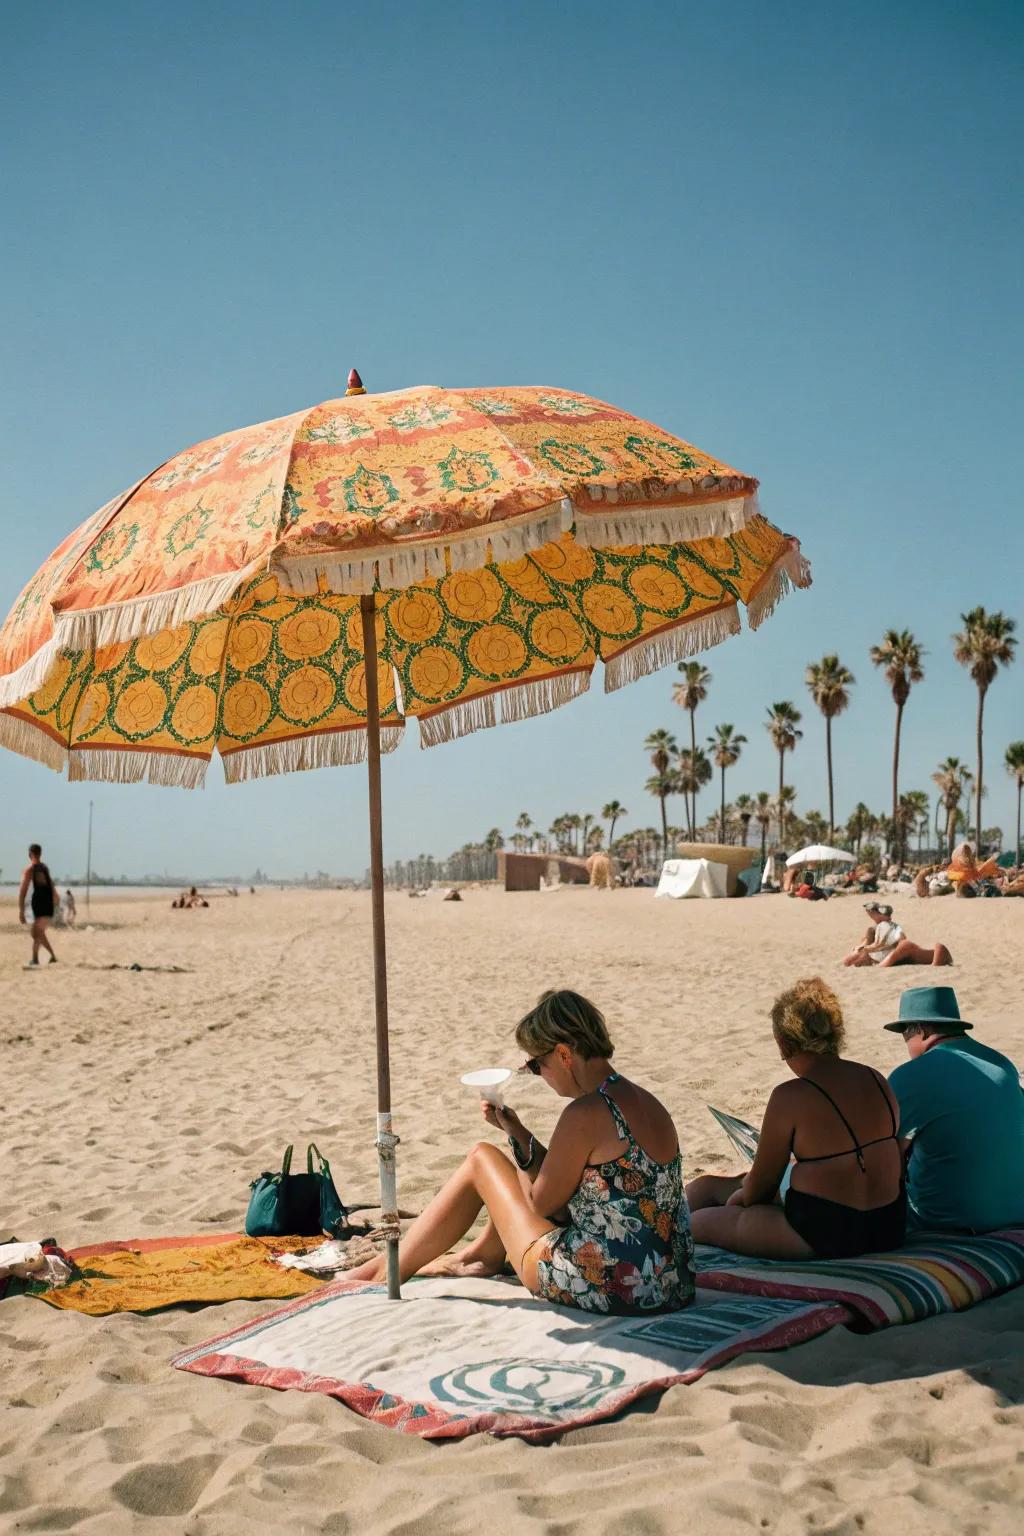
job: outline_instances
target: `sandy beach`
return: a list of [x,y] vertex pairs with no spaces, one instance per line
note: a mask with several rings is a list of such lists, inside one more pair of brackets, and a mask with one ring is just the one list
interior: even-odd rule
[[[341,1533],[653,1533],[692,1529],[875,1536],[1017,1531],[1024,1488],[1024,1293],[1016,1292],[961,1315],[861,1338],[842,1329],[785,1354],[747,1358],[610,1422],[542,1448],[481,1437],[441,1447],[372,1426],[333,1400],[197,1378],[168,1369],[173,1353],[268,1310],[267,1302],[100,1318],[57,1312],[28,1297],[0,1302],[0,1530],[139,1531]],[[285,1143],[314,1139],[329,1153],[343,1198],[375,1199],[370,902],[366,893],[262,891],[236,900],[217,894],[206,911],[178,912],[151,898],[93,903],[93,930],[54,934],[60,966],[27,974],[28,940],[9,899],[0,908],[3,1236],[54,1237],[65,1247],[114,1238],[241,1230],[250,1178],[278,1162]],[[388,894],[393,1067],[401,1204],[418,1210],[483,1127],[458,1074],[479,1065],[517,1064],[509,1027],[546,984],[568,985],[588,994],[606,1011],[622,1070],[657,1088],[678,1120],[688,1174],[735,1166],[706,1102],[756,1120],[782,1071],[765,1018],[774,991],[801,975],[820,973],[836,986],[847,1011],[851,1053],[888,1071],[902,1058],[902,1041],[882,1031],[904,988],[932,979],[927,970],[843,971],[840,957],[865,926],[858,900],[662,903],[648,891],[521,894],[471,888],[460,905]],[[1019,963],[1022,903],[904,900],[895,909],[914,939],[949,943],[961,1009],[984,1041],[1024,1063],[1024,974]],[[550,1129],[559,1105],[539,1082],[518,1080],[513,1102],[540,1134]],[[186,968],[181,973],[104,969],[112,964]]]

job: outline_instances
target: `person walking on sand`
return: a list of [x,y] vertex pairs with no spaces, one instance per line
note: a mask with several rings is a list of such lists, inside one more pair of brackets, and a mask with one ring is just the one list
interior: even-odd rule
[[50,955],[50,963],[55,963],[57,959],[47,936],[47,929],[55,914],[55,890],[48,867],[42,860],[42,846],[34,843],[28,848],[29,863],[23,874],[19,892],[19,920],[23,925],[27,923],[25,908],[27,898],[31,890],[32,921],[31,925],[32,951],[31,966],[38,966],[40,946]]
[[902,1035],[910,1059],[890,1072],[889,1085],[899,1104],[899,1130],[907,1161],[908,1224],[910,1228],[978,1233],[1024,1224],[1024,1098],[1016,1065],[1006,1057],[968,1036],[973,1024],[961,1019],[954,988],[934,986],[908,989],[901,995],[898,1019],[883,1028]]

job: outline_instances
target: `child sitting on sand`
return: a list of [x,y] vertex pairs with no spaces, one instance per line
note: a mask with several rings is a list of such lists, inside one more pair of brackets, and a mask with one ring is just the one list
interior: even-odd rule
[[[784,1259],[835,1258],[894,1249],[903,1242],[907,1216],[897,1100],[882,1076],[868,1066],[840,1058],[845,1027],[838,998],[819,977],[799,982],[776,999],[771,1011],[773,1035],[781,1056],[795,1078],[774,1088],[765,1111],[753,1165],[747,1175],[733,1178],[708,1175],[693,1180],[687,1187],[695,1240],[751,1256]],[[792,1156],[793,1168],[783,1203],[777,1197]]]

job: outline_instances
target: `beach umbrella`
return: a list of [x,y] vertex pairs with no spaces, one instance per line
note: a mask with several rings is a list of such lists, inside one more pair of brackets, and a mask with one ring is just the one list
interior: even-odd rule
[[811,845],[789,856],[786,861],[787,868],[802,865],[836,862],[855,864],[857,861],[854,855],[845,850],[822,845]]
[[108,503],[64,541],[22,591],[0,633],[0,743],[78,778],[198,786],[216,748],[228,781],[368,759],[381,1200],[392,1294],[397,1295],[397,1215],[384,926],[380,753],[396,746],[408,717],[416,716],[423,747],[553,709],[585,691],[599,658],[607,691],[717,642],[738,629],[741,604],[755,629],[789,587],[810,582],[798,543],[760,516],[754,481],[646,421],[582,394],[555,388],[411,389],[370,397],[353,371],[345,398],[205,441],[174,457]]

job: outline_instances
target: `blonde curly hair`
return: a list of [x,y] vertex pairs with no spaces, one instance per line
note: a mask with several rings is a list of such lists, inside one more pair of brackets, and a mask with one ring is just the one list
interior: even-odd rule
[[775,999],[771,1012],[774,1036],[783,1055],[789,1057],[801,1052],[840,1055],[845,1042],[845,1029],[840,1002],[833,990],[819,976],[799,981]]
[[583,1059],[610,1058],[615,1050],[608,1034],[603,1014],[585,998],[573,991],[551,989],[543,993],[535,1006],[520,1020],[515,1033],[516,1042],[530,1057],[545,1056],[559,1044],[566,1044]]

